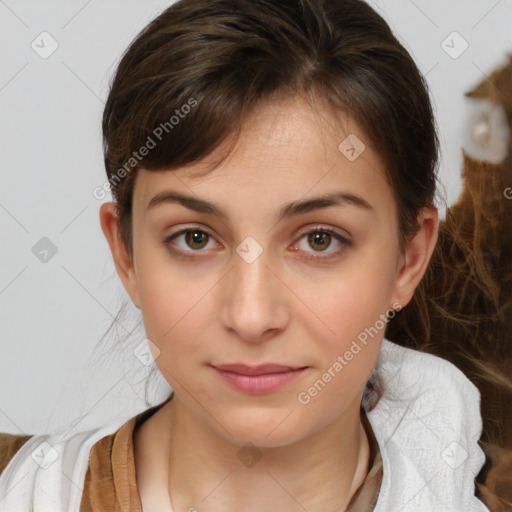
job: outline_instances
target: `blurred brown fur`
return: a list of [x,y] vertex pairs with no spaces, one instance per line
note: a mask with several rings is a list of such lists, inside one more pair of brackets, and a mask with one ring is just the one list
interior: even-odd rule
[[[479,496],[493,512],[512,511],[512,140],[509,140],[509,153],[499,165],[473,159],[463,152],[463,189],[456,203],[448,209],[444,220],[440,222],[439,240],[427,273],[411,302],[389,323],[386,337],[400,344],[435,354],[452,362],[463,371],[480,390],[483,425],[481,444],[488,459],[477,480]],[[498,102],[505,110],[509,126],[512,127],[512,53],[506,66],[495,71],[465,96],[472,98],[488,98],[494,106]]]

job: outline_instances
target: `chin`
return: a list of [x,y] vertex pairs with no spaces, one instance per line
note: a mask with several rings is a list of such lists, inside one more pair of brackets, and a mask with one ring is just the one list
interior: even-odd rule
[[221,424],[226,427],[227,432],[216,424],[214,427],[217,431],[226,441],[239,446],[244,446],[249,443],[262,448],[272,448],[285,446],[299,440],[307,435],[304,431],[304,422],[295,414],[290,414],[291,410],[286,408],[281,411],[256,409],[249,411],[238,412],[232,415],[227,414],[223,416],[224,420]]

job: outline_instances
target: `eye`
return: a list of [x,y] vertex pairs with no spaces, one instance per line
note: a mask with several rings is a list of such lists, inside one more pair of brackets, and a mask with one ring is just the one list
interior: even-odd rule
[[[307,245],[318,250],[313,251],[313,253],[323,253],[327,252],[328,256],[307,256],[306,259],[320,260],[334,257],[338,255],[343,251],[344,247],[348,247],[352,245],[352,242],[332,229],[318,226],[311,230],[307,231],[301,236],[300,241],[304,238]],[[330,251],[326,251],[332,244],[333,240],[338,243],[338,250]]]
[[[182,253],[201,252],[201,249],[207,247],[210,237],[213,241],[213,236],[206,230],[195,227],[188,227],[168,236],[163,240],[163,244],[175,253],[179,255]],[[174,245],[178,246],[178,250],[175,250],[172,246]],[[181,243],[174,243],[175,240],[181,241]],[[191,251],[187,249],[193,249]]]

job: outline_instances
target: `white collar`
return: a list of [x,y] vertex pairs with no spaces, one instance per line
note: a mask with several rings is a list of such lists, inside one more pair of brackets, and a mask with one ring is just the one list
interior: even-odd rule
[[485,456],[478,444],[482,429],[479,391],[459,369],[449,362],[436,356],[405,348],[384,339],[377,366],[377,371],[385,388],[384,393],[377,406],[367,414],[380,447],[383,465],[383,478],[378,500],[374,512],[437,512],[489,512],[488,508],[475,496],[475,478],[485,461]]

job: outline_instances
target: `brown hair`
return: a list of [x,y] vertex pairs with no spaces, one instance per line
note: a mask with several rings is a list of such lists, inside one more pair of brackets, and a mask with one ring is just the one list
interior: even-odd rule
[[[427,85],[412,58],[396,38],[383,18],[361,0],[178,0],[142,30],[123,55],[113,78],[103,117],[103,132],[105,167],[119,216],[121,235],[129,253],[133,255],[132,224],[132,196],[138,168],[157,170],[184,167],[204,158],[231,136],[238,134],[246,116],[264,102],[294,94],[325,101],[334,112],[345,112],[353,117],[384,162],[386,175],[396,199],[402,250],[406,240],[418,230],[417,217],[420,209],[435,204],[439,143]],[[421,318],[429,313],[423,301],[416,299],[411,309]],[[398,342],[400,320],[394,322]],[[493,493],[486,488],[484,497],[487,501]]]
[[[246,115],[263,102],[277,97],[303,93],[322,98],[335,112],[341,110],[353,116],[383,159],[398,205],[401,236],[405,237],[415,232],[417,212],[422,207],[434,203],[438,142],[425,81],[408,53],[399,43],[384,20],[367,4],[358,0],[331,1],[209,0],[181,0],[172,5],[149,24],[130,45],[119,63],[104,110],[103,121],[104,150],[106,171],[119,212],[123,238],[131,252],[131,203],[137,165],[119,181],[119,171],[135,161],[133,151],[147,144],[148,137],[155,139],[155,130],[164,125],[157,144],[143,159],[144,169],[171,169],[190,164],[206,156],[228,137],[239,130]],[[170,122],[172,116],[192,100],[199,104],[175,124]]]

